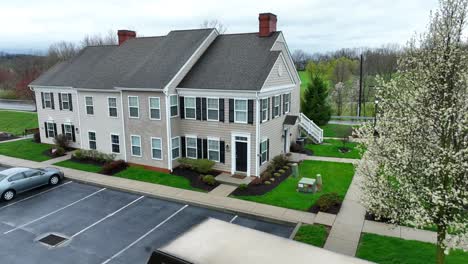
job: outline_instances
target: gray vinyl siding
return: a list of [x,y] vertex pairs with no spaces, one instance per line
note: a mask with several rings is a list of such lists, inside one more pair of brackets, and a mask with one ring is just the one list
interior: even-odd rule
[[[77,95],[75,90],[63,88],[64,89],[59,89],[55,88],[51,89],[41,88],[35,88],[36,103],[41,142],[49,144],[54,144],[53,137],[46,137],[45,131],[45,127],[44,122],[48,121],[52,121],[56,123],[57,129],[57,134],[62,134],[61,125],[65,123],[70,124],[78,128],[79,126]],[[68,110],[60,110],[59,101],[59,93],[68,93],[72,94],[72,111]],[[41,92],[49,92],[53,93],[53,97],[55,109],[44,108],[42,107]],[[75,142],[71,142],[71,147],[77,148],[81,148],[80,135],[80,129],[77,133],[75,129]]]
[[[268,87],[273,87],[291,85],[295,83],[288,72],[287,66],[284,62],[283,55],[282,53],[278,58],[268,76],[263,87],[265,88]],[[281,73],[280,72],[280,67],[282,68]]]
[[[112,153],[111,144],[111,134],[115,134],[119,135],[120,145],[120,154],[116,154],[116,159],[125,159],[125,154],[124,137],[123,139],[124,132],[122,124],[122,112],[120,92],[91,92],[79,91],[79,105],[81,121],[80,131],[83,142],[81,148],[85,149],[89,149],[89,139],[88,132],[92,131],[96,133],[96,150],[106,153]],[[108,97],[115,97],[117,102],[117,117],[110,117],[108,107]],[[89,96],[93,97],[94,115],[88,115],[86,111],[85,98]]]
[[[255,124],[256,120],[255,112],[256,110],[255,102],[253,111],[254,119],[253,124],[249,124],[229,123],[229,98],[224,98],[224,116],[225,122],[208,121],[180,119],[180,117],[175,118],[173,124],[173,137],[178,136],[194,135],[199,138],[216,137],[225,142],[226,145],[229,145],[229,152],[225,151],[225,163],[216,163],[214,169],[231,173],[232,163],[232,154],[233,148],[231,140],[231,135],[234,133],[246,133],[250,134],[250,175],[255,176],[256,154],[256,140],[255,142],[256,128]],[[177,163],[173,163],[174,167],[176,167]]]

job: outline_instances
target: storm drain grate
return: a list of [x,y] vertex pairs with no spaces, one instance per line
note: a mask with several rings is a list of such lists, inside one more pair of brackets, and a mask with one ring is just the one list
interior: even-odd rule
[[39,240],[41,242],[45,244],[53,247],[56,246],[61,243],[67,240],[67,238],[59,236],[54,234],[49,234],[51,235],[48,235]]

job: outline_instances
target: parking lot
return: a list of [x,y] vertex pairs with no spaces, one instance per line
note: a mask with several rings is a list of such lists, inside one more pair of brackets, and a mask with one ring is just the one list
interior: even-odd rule
[[[145,263],[152,251],[169,242],[185,231],[209,217],[214,218],[288,238],[294,227],[236,215],[231,213],[222,212],[179,203],[166,201],[124,192],[67,181],[54,188],[42,188],[18,197],[10,203],[0,202],[0,258],[2,263],[120,263]],[[39,241],[50,233],[66,238],[65,241],[54,247]]]

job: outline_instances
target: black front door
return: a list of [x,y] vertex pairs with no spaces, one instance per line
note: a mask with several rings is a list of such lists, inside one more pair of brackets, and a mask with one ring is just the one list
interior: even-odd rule
[[247,143],[245,142],[236,142],[236,171],[245,172],[247,172]]

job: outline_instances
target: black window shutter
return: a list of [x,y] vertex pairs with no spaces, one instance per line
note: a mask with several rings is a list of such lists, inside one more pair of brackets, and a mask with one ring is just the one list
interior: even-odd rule
[[220,122],[224,122],[224,99],[219,99],[219,120]]
[[254,117],[253,119],[254,114],[253,110],[254,106],[254,100],[248,100],[248,122],[249,124],[253,124],[253,121]]
[[185,118],[184,103],[184,97],[180,96],[179,99],[180,103],[179,101],[180,112],[180,116],[183,120]]
[[260,120],[259,121],[261,124],[263,119],[262,113],[263,107],[263,101],[264,100],[260,99],[260,108],[258,109],[259,113]]
[[267,161],[269,161],[270,155],[269,139],[267,139]]
[[64,124],[61,125],[62,133],[64,136],[65,134]]
[[47,122],[44,122],[45,131],[45,135],[47,139],[49,136],[48,135],[48,131]]
[[202,145],[202,140],[201,138],[197,138],[197,157],[198,159],[202,159],[203,158]]
[[280,94],[279,99],[279,116],[283,115],[282,114],[282,97]]
[[55,122],[54,125],[54,137],[57,136],[57,127]]
[[270,120],[271,118],[271,100],[272,99],[268,98],[268,105],[267,109],[268,107],[267,120]]
[[234,99],[229,99],[229,122],[232,123],[234,122]]
[[207,120],[207,98],[202,98],[202,120]]
[[197,120],[201,120],[202,118],[201,114],[202,110],[201,103],[201,99],[202,98],[198,97],[196,99],[196,118]]
[[186,157],[186,144],[185,137],[181,137],[181,146],[182,152],[181,150],[182,156],[182,157]]
[[44,94],[42,91],[41,94],[42,107],[44,110],[45,106],[44,98]]
[[62,110],[62,94],[60,93],[58,93],[59,103],[59,109]]
[[72,131],[72,138],[73,142],[76,142],[75,132],[75,128],[73,124],[71,127]]
[[55,109],[54,96],[53,95],[55,94],[51,93],[50,92],[51,102],[52,109]]
[[73,111],[72,96],[72,94],[70,93],[68,94],[69,104],[69,110],[72,111]]
[[287,94],[284,94],[283,97],[283,114],[287,113],[286,112],[286,100],[285,100],[287,96]]
[[263,165],[262,164],[262,160],[261,149],[261,141],[259,144],[260,155],[259,160],[259,166]]
[[220,161],[221,163],[225,163],[225,143],[224,141],[220,141]]
[[208,150],[207,139],[203,139],[203,157],[204,159],[208,159]]

